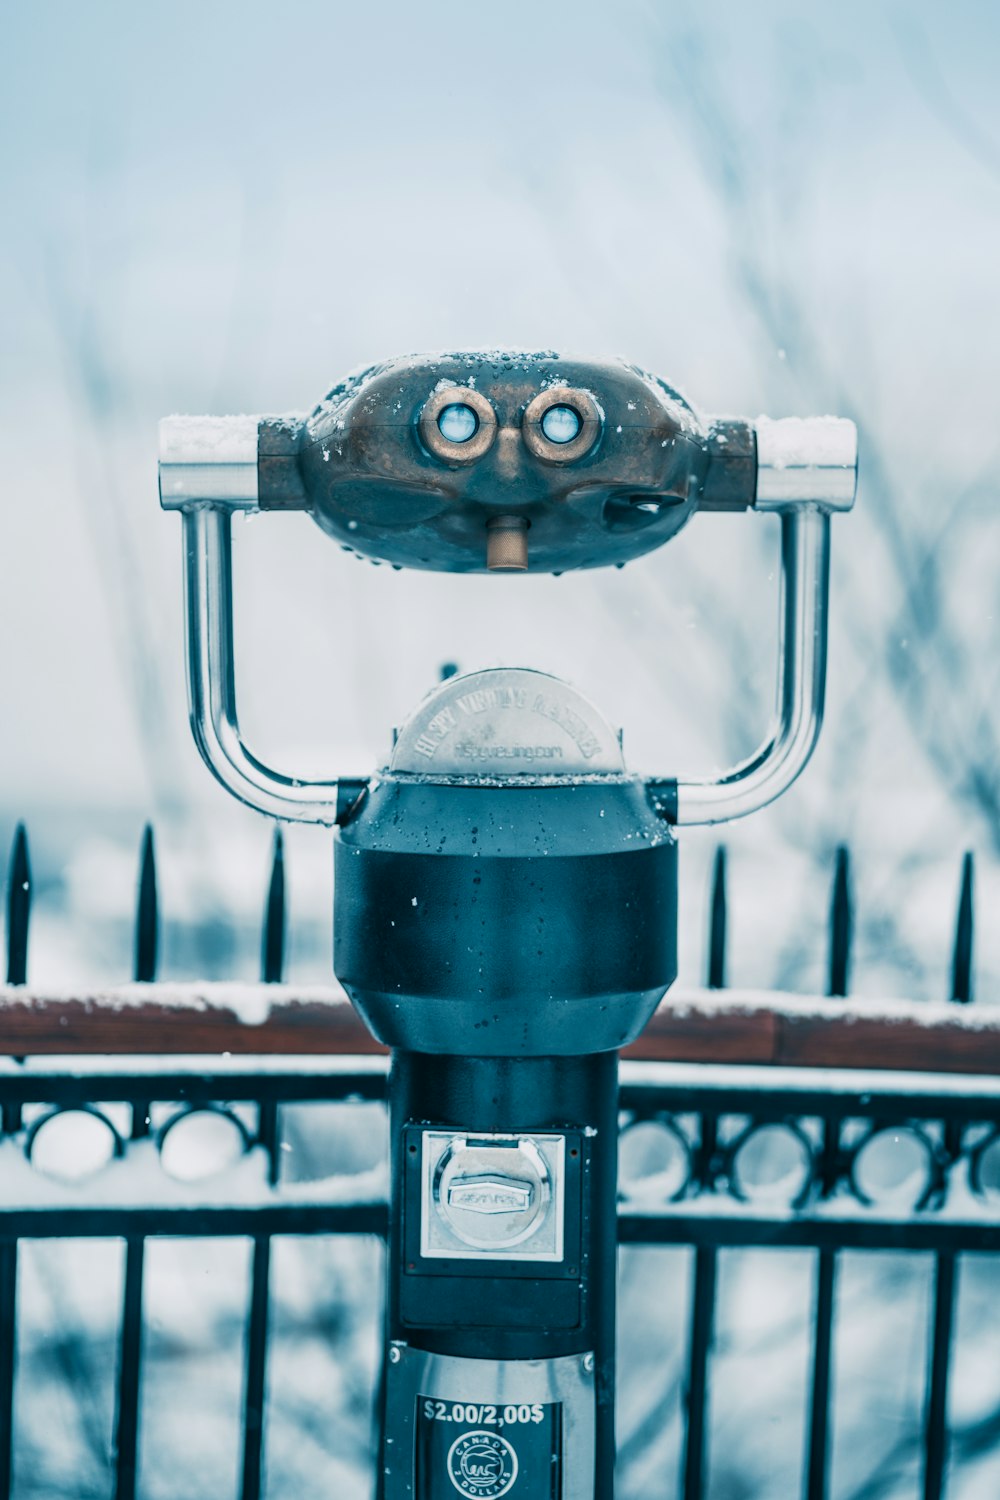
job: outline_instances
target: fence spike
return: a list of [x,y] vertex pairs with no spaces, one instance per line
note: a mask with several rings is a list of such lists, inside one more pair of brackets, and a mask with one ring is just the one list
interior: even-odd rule
[[970,1003],[973,998],[974,921],[974,854],[968,850],[963,857],[961,882],[957,913],[952,965],[951,990],[951,999],[958,1003]]
[[158,957],[159,923],[157,881],[154,838],[151,825],[147,824],[144,829],[141,848],[140,867],[136,913],[133,978],[139,982],[152,982],[156,976]]
[[7,928],[7,983],[21,985],[26,982],[29,925],[31,908],[32,886],[28,842],[25,824],[18,823],[13,840],[8,875]]
[[725,845],[719,845],[715,852],[713,867],[710,903],[709,937],[707,975],[707,986],[711,989],[721,989],[726,987],[727,933],[727,851]]
[[837,846],[829,921],[829,960],[827,994],[834,997],[844,997],[849,993],[849,987],[854,914],[851,884],[850,855],[847,846]]
[[262,980],[266,983],[279,983],[282,979],[284,969],[286,938],[286,904],[283,836],[280,827],[276,827],[274,833],[270,877],[265,907],[262,941],[261,970]]

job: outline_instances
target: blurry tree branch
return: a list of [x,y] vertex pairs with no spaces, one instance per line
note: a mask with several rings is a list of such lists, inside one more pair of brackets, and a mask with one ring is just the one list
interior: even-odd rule
[[[994,695],[980,691],[967,669],[968,645],[943,605],[945,591],[938,523],[904,501],[892,479],[892,462],[873,420],[874,397],[862,389],[865,372],[853,370],[847,382],[825,355],[810,296],[796,265],[779,266],[769,253],[760,215],[770,182],[781,178],[780,165],[770,160],[764,173],[711,64],[711,46],[702,23],[693,20],[684,34],[661,39],[655,62],[664,107],[687,124],[689,137],[726,222],[733,279],[766,348],[786,351],[788,368],[811,403],[853,416],[861,429],[864,496],[870,518],[880,530],[898,601],[883,629],[880,658],[868,671],[886,674],[920,745],[955,794],[977,814],[994,851],[1000,853],[1000,740]],[[870,659],[871,620],[849,600],[843,614],[861,660]],[[952,536],[963,527],[966,512],[954,500],[947,520]],[[786,96],[784,141],[797,101]],[[784,71],[793,91],[803,83],[792,70]],[[792,134],[800,146],[806,107]],[[781,226],[790,242],[794,226],[786,220]]]
[[1000,185],[1000,144],[985,131],[963,105],[945,78],[922,30],[912,16],[899,11],[890,17],[890,22],[905,69],[915,89],[931,113],[967,154],[978,164]]

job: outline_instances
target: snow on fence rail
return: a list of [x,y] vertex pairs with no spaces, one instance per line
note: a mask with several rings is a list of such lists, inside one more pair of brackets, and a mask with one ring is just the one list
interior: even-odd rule
[[[627,1058],[650,1061],[1000,1074],[1000,1006],[965,1007],[900,1000],[845,1000],[752,991],[677,988],[668,993],[639,1040],[624,1051]],[[365,1055],[381,1052],[339,986],[215,983],[187,984],[159,982],[78,991],[35,991],[24,986],[0,986],[0,1055],[81,1053],[122,1054],[316,1054]]]

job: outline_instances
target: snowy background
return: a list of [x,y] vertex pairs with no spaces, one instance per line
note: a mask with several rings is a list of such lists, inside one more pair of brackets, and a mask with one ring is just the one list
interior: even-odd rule
[[[860,992],[943,996],[961,851],[978,851],[978,994],[989,1001],[1000,967],[1000,727],[998,430],[1000,206],[1000,14],[992,4],[629,3],[482,6],[210,3],[38,0],[5,9],[0,91],[1,474],[0,841],[27,820],[38,888],[30,976],[41,983],[127,977],[136,848],[146,818],[158,828],[167,971],[253,976],[270,832],[210,781],[189,741],[182,676],[179,523],[156,505],[155,423],[169,411],[275,412],[309,406],[351,366],[405,350],[504,344],[626,356],[663,374],[705,411],[851,415],[862,428],[859,509],[834,525],[833,634],[828,727],[810,772],[780,805],[732,831],[732,981],[807,989],[821,985],[830,854],[840,841],[855,852],[859,921],[855,982]],[[663,553],[604,577],[445,579],[357,567],[301,515],[238,528],[238,664],[243,724],[258,754],[299,771],[365,773],[444,662],[531,664],[569,677],[624,729],[633,766],[663,775],[736,760],[759,739],[771,706],[775,616],[775,524],[755,517],[701,517]],[[290,832],[291,978],[329,974],[329,836]],[[313,1290],[326,1287],[325,1319],[353,1319],[370,1279],[344,1249],[311,1246],[315,1268],[280,1305],[325,1347]],[[215,1321],[192,1317],[205,1347],[180,1354],[164,1324],[161,1369],[181,1412],[193,1358],[212,1389],[240,1308],[222,1301]],[[703,971],[705,877],[715,837],[691,830],[683,844],[682,977]],[[741,1457],[769,1431],[757,1421],[718,1432],[732,1459],[711,1500],[783,1497],[792,1482],[760,1488],[779,1469]],[[924,1327],[895,1292],[877,1366],[918,1379]],[[773,1390],[775,1464],[798,1463],[799,1414]],[[311,1381],[316,1451],[340,1452],[333,1438],[328,1369]],[[722,1294],[737,1324],[758,1304],[751,1256]],[[666,1303],[658,1359],[684,1304],[666,1254],[657,1273]],[[179,1286],[232,1286],[198,1247]],[[305,1446],[288,1442],[289,1493],[310,1494]],[[862,1473],[835,1478],[838,1496],[908,1496],[911,1488],[864,1488]],[[890,1453],[905,1420],[888,1393],[875,1438]],[[957,1500],[994,1500],[1000,1480],[975,1490],[975,1467]],[[207,1468],[184,1496],[226,1492]],[[801,1364],[776,1362],[802,1400]],[[71,1379],[73,1422],[88,1375]],[[165,1428],[147,1456],[177,1450]],[[54,1327],[70,1327],[72,1309],[53,1305]],[[749,1385],[734,1354],[732,1391]],[[151,1472],[149,1494],[177,1494]]]
[[[209,779],[191,746],[183,700],[178,523],[156,505],[155,423],[169,411],[270,412],[307,407],[351,366],[406,349],[503,344],[619,353],[666,375],[706,411],[841,412],[862,425],[862,479],[857,513],[835,525],[833,670],[827,731],[810,773],[782,804],[735,831],[736,965],[745,983],[816,984],[819,963],[792,940],[823,911],[826,885],[809,872],[842,839],[858,853],[862,987],[940,995],[960,850],[979,849],[984,909],[1000,901],[1000,654],[996,653],[1000,196],[997,13],[989,4],[808,7],[788,4],[447,7],[223,4],[40,4],[8,10],[0,98],[0,179],[8,224],[0,251],[5,340],[0,363],[4,574],[0,820],[29,819],[45,911],[68,903],[80,920],[34,947],[37,979],[107,975],[112,953],[97,950],[101,920],[129,903],[140,822],[154,817],[164,848],[168,911],[256,912],[268,832]],[[731,762],[759,740],[771,706],[776,522],[704,516],[662,553],[607,576],[446,579],[358,567],[298,516],[256,521],[237,536],[240,692],[246,731],[261,754],[298,769],[363,773],[385,754],[389,732],[451,659],[467,670],[503,660],[567,675],[624,729],[634,766],[665,774]],[[327,927],[329,864],[325,834],[294,835],[297,919]],[[700,966],[699,873],[710,836],[686,834],[686,973]],[[1000,972],[1000,929],[982,924],[983,975]]]

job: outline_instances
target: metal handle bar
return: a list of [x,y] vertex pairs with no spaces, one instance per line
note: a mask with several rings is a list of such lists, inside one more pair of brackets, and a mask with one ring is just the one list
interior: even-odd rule
[[763,808],[791,786],[809,760],[820,733],[824,709],[827,653],[830,527],[830,514],[814,506],[797,506],[781,514],[781,593],[776,725],[754,755],[716,778],[677,781],[675,823],[686,825],[719,823],[741,817]]
[[245,747],[239,731],[235,691],[233,637],[231,510],[207,505],[184,511],[186,651],[190,722],[199,751],[216,778],[237,798],[261,812],[281,819],[334,824],[338,814],[338,780],[309,781],[291,777],[264,765]]
[[[669,820],[684,825],[717,823],[741,817],[768,805],[792,784],[807,763],[817,741],[823,717],[827,650],[830,512],[852,507],[856,472],[854,424],[829,419],[772,421],[762,417],[756,424],[758,471],[754,507],[781,515],[781,606],[776,725],[751,758],[716,777],[673,781]],[[196,418],[201,446],[189,468],[171,467],[169,481],[176,493],[163,501],[183,510],[186,560],[185,575],[189,707],[193,734],[204,759],[222,785],[250,807],[282,819],[334,825],[356,795],[360,784],[352,780],[301,780],[265,766],[243,743],[238,726],[233,659],[231,512],[257,509],[255,442],[257,419],[213,419],[210,445],[199,434],[210,424]]]

